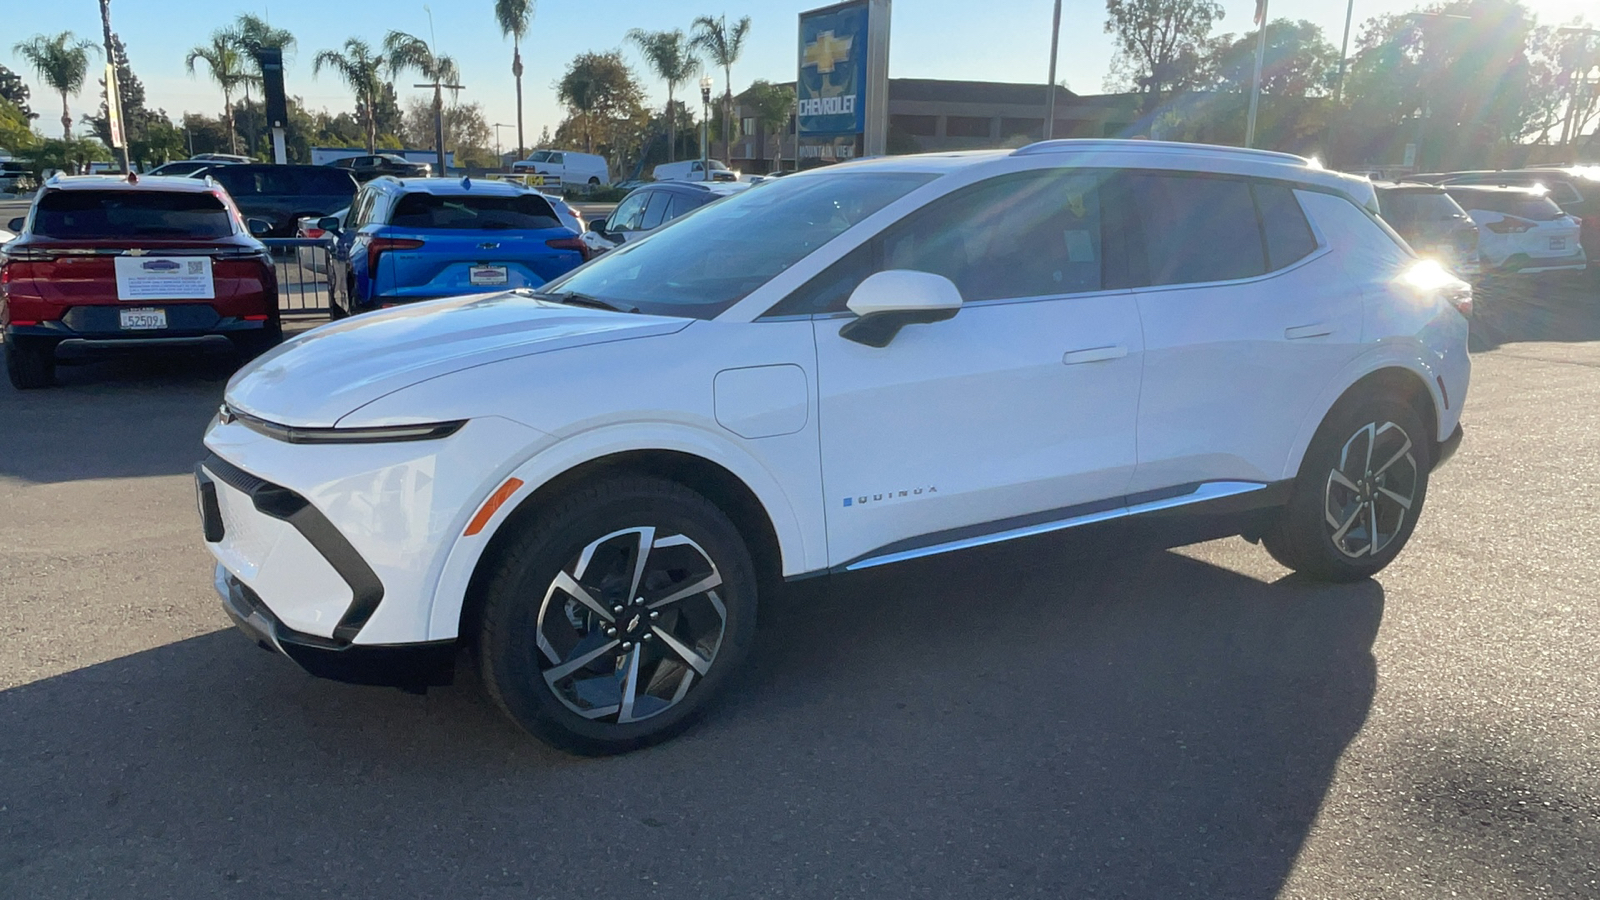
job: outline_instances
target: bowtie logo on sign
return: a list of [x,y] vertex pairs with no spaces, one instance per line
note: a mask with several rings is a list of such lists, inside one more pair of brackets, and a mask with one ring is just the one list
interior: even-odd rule
[[837,38],[832,30],[819,32],[816,39],[805,47],[805,66],[815,68],[819,74],[831,74],[839,64],[849,60],[850,52],[854,39],[849,37]]

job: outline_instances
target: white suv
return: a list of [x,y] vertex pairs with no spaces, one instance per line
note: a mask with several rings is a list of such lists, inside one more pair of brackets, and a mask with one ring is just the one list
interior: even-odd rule
[[1414,255],[1370,210],[1371,186],[1286,155],[1150,142],[1056,141],[1013,151],[872,159],[761,184],[583,266],[541,291],[436,300],[320,327],[262,357],[232,380],[197,473],[205,533],[226,608],[249,635],[315,673],[349,681],[423,686],[448,679],[458,646],[473,645],[491,695],[527,731],[571,751],[606,754],[675,734],[717,694],[752,642],[759,590],[772,579],[851,571],[1148,512],[1257,511],[1263,544],[1281,563],[1319,579],[1364,579],[1394,560],[1418,520],[1431,471],[1455,449],[1468,381],[1468,286]]

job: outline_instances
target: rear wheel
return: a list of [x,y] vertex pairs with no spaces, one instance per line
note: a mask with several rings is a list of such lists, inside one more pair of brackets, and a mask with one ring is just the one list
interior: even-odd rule
[[568,751],[591,756],[623,752],[656,743],[679,733],[713,701],[746,654],[754,632],[757,591],[753,562],[735,526],[714,504],[680,484],[652,478],[628,476],[605,480],[564,495],[514,536],[503,552],[486,592],[479,638],[481,669],[489,693],[512,719],[539,739]]
[[261,331],[248,332],[234,336],[233,342],[241,363],[247,362],[265,353],[282,342],[283,338],[281,322],[269,321]]
[[1276,525],[1263,536],[1263,545],[1280,564],[1312,577],[1337,583],[1371,577],[1392,562],[1410,538],[1426,497],[1433,444],[1416,409],[1396,398],[1371,396],[1339,404],[1324,422],[1307,451],[1290,500]]
[[22,390],[38,389],[50,386],[54,383],[56,341],[52,339],[23,336],[12,336],[5,339],[7,375],[15,388]]

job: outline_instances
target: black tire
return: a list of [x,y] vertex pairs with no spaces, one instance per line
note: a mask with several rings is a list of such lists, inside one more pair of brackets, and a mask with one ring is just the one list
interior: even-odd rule
[[601,184],[600,179],[593,176],[589,178],[587,183],[592,187],[597,187]]
[[254,359],[282,343],[283,337],[281,321],[269,321],[262,330],[239,334],[232,339],[241,365]]
[[1263,545],[1280,564],[1315,579],[1348,583],[1373,576],[1394,560],[1410,538],[1425,501],[1435,442],[1414,407],[1398,398],[1370,394],[1341,401],[1324,421],[1307,450],[1289,502],[1275,524],[1263,537]]
[[330,320],[339,320],[347,317],[349,314],[338,302],[335,291],[330,281],[328,297],[329,303],[329,316]]
[[12,336],[6,339],[6,367],[9,380],[17,390],[29,390],[45,388],[54,385],[56,341],[52,339],[23,336]]
[[[747,654],[754,635],[758,592],[755,568],[740,532],[722,511],[699,494],[675,482],[643,476],[618,476],[571,490],[522,523],[497,554],[485,591],[478,640],[481,673],[490,696],[523,729],[554,747],[581,755],[609,755],[648,746],[679,734],[710,706]],[[573,585],[595,603],[580,601]],[[704,591],[681,593],[704,584]]]

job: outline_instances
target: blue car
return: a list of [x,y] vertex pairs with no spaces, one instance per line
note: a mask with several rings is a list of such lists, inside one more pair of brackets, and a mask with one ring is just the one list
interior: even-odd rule
[[518,184],[468,179],[377,177],[359,190],[342,228],[330,219],[318,224],[336,233],[330,268],[333,318],[389,306],[449,296],[538,287],[582,264],[590,253],[577,232],[565,226],[547,197]]

